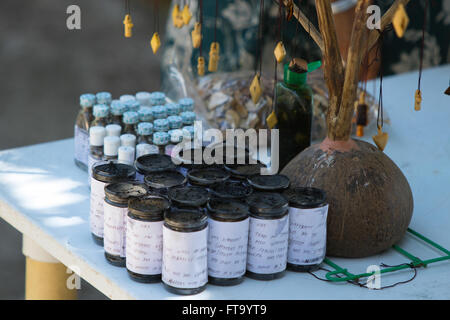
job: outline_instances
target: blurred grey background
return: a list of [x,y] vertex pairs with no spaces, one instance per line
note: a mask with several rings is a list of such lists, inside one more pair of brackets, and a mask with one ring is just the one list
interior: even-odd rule
[[[125,12],[125,0],[39,0],[35,1],[17,0],[1,0],[0,5],[0,150],[32,144],[72,137],[75,118],[79,108],[79,95],[86,92],[110,91],[114,97],[127,93],[133,94],[138,91],[156,91],[160,85],[159,55],[153,55],[149,43],[154,30],[154,0],[131,0],[131,14],[134,24],[133,37],[126,39],[123,35],[123,20]],[[24,299],[25,278],[25,259],[21,252],[22,238],[20,234],[0,218],[0,299]],[[68,30],[66,26],[67,7],[74,4],[81,8],[81,30]],[[78,299],[107,299],[101,293],[84,281]],[[159,0],[160,34],[164,36],[164,28],[170,0]]]

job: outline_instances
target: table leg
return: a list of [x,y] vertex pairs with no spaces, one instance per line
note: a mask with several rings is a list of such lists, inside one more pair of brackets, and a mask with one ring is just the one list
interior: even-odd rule
[[67,285],[68,279],[72,274],[67,272],[67,267],[61,263],[29,238],[23,235],[23,253],[26,257],[25,300],[70,300],[77,299],[77,290],[74,288],[72,289]]

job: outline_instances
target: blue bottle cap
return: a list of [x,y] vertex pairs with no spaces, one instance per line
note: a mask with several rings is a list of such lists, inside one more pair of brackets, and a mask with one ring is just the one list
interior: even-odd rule
[[153,121],[154,129],[154,130],[159,132],[164,131],[168,131],[169,129],[169,123],[167,119],[157,119]]
[[117,116],[121,116],[127,110],[125,105],[124,104],[124,103],[119,100],[112,100],[111,105],[111,114]]
[[92,107],[95,103],[96,105],[96,97],[95,95],[90,93],[88,93],[80,95],[80,106],[83,107]]
[[155,132],[153,135],[153,143],[156,145],[165,145],[169,143],[170,137],[168,133],[166,132]]
[[167,119],[169,123],[169,128],[172,129],[178,129],[182,127],[182,118],[179,116],[169,116]]
[[156,119],[162,119],[167,117],[167,109],[165,106],[161,105],[156,105],[158,106],[153,106],[152,109],[153,118]]
[[168,132],[170,136],[170,139],[171,143],[178,143],[182,141],[183,137],[183,131],[180,129],[172,129],[174,130],[169,130]]
[[132,111],[128,111],[124,113],[123,114],[123,122],[126,124],[135,124],[139,122],[139,116],[137,112]]
[[125,94],[120,96],[120,101],[125,102],[125,101],[136,100],[135,96],[129,94]]
[[181,111],[181,105],[176,103],[168,103],[170,104],[166,104],[167,111],[167,115],[170,116],[178,115]]
[[196,114],[194,112],[190,111],[185,111],[180,114],[181,118],[182,118],[183,124],[190,125],[194,123],[196,116]]
[[112,99],[111,93],[107,92],[98,92],[96,95],[97,103],[100,104],[105,104],[109,105],[111,103]]
[[153,113],[151,107],[145,106],[141,106],[138,112],[139,116],[139,120],[145,122],[149,122],[153,120]]
[[150,94],[152,95],[151,96],[150,100],[153,106],[160,105],[166,104],[165,103],[165,94],[162,92],[154,92]]
[[139,122],[137,129],[137,133],[140,135],[151,135],[153,132],[153,126],[151,123],[147,122],[141,122],[140,124]]
[[151,95],[149,92],[141,91],[142,92],[137,92],[135,96],[136,100],[143,106],[150,106],[151,100]]
[[182,112],[189,111],[193,111],[194,109],[194,102],[192,98],[187,97],[185,98],[179,99],[178,103],[181,105]]
[[108,116],[109,114],[109,108],[107,105],[103,104],[95,104],[93,108],[93,113],[94,117],[99,118],[103,118]]
[[138,111],[140,107],[140,103],[136,100],[127,100],[123,102],[127,109],[127,111],[129,111],[138,112]]

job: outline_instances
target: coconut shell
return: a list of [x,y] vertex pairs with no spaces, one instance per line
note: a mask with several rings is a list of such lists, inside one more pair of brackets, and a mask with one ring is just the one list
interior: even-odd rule
[[358,140],[354,140],[354,147],[349,150],[337,151],[332,148],[324,151],[322,145],[313,145],[306,149],[290,161],[281,173],[291,178],[291,187],[301,187],[308,186],[326,190],[329,207],[327,226],[327,255],[340,257],[355,258],[370,256],[381,252],[389,248],[403,237],[411,220],[413,209],[413,198],[409,183],[401,171],[389,157],[371,144]]

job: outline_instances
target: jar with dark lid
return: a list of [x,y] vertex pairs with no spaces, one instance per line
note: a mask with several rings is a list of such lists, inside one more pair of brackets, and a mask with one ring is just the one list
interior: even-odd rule
[[288,201],[280,193],[264,192],[254,192],[247,200],[250,210],[250,221],[247,260],[247,271],[246,275],[251,278],[259,280],[272,280],[282,277],[286,268],[288,246],[289,226]]
[[152,195],[143,197],[130,199],[128,203],[128,213],[126,225],[126,266],[128,274],[133,280],[146,283],[157,282],[161,281],[162,259],[162,250],[163,240],[162,229],[165,212],[169,209],[170,205],[169,200],[161,196]]
[[137,170],[137,180],[143,182],[146,175],[156,172],[160,172],[164,171],[175,170],[176,168],[175,164],[172,161],[171,157],[164,154],[157,153],[157,154],[151,153],[153,154],[148,154],[138,157],[135,162],[135,166]]
[[255,191],[279,192],[281,192],[289,187],[290,181],[288,177],[284,175],[279,174],[269,175],[261,175],[257,174],[259,175],[254,175],[247,178],[248,183],[253,187]]
[[133,180],[135,176],[135,171],[134,167],[125,164],[121,164],[114,161],[101,161],[94,164],[92,170],[90,201],[90,230],[93,238],[96,243],[103,246],[104,216],[104,203],[105,193],[104,189],[107,184],[123,181]]
[[182,173],[186,175],[188,170],[195,169],[200,169],[205,168],[208,166],[205,162],[203,157],[203,153],[206,147],[201,146],[197,146],[199,147],[184,148],[180,150],[177,154],[172,153],[172,157],[173,156],[181,162],[179,168]]
[[246,270],[247,251],[249,228],[249,209],[247,204],[238,200],[222,199],[210,199],[207,204],[208,214],[208,273],[209,283],[217,285],[226,286],[237,285],[243,281]]
[[144,181],[151,191],[164,195],[167,195],[169,188],[183,186],[187,183],[187,178],[178,171],[163,171],[161,172],[154,172],[149,174],[145,176]]
[[184,186],[182,187],[176,187],[168,189],[168,196],[171,201],[173,206],[180,208],[200,208],[205,206],[209,198],[209,193],[205,188],[193,186]]
[[105,187],[104,218],[104,242],[105,256],[108,262],[113,265],[123,267],[125,266],[126,248],[126,218],[128,214],[128,201],[133,198],[141,197],[147,195],[147,188],[144,184],[132,181],[133,182],[122,182],[112,183],[106,186]]
[[257,164],[225,164],[225,169],[229,171],[231,173],[231,177],[235,179],[237,179],[246,180],[248,177],[262,173],[261,172],[261,168],[267,167],[263,164],[259,162],[255,163]]
[[207,217],[204,211],[196,209],[191,210],[183,209],[175,209],[173,208],[166,213],[163,228],[163,251],[162,274],[162,280],[165,287],[169,292],[182,295],[190,295],[202,292],[206,287],[208,279],[207,256],[207,248],[208,228]]
[[214,185],[210,189],[212,196],[216,198],[233,199],[246,199],[253,191],[252,187],[246,183],[241,181],[237,181],[227,180],[227,181]]
[[287,267],[289,270],[302,272],[316,270],[325,258],[326,250],[326,238],[328,206],[326,202],[326,193],[320,189],[309,187],[302,187],[300,188],[294,188],[286,190],[283,194],[289,201],[289,217],[290,223],[288,256],[287,261]]
[[206,187],[226,181],[230,176],[228,172],[222,169],[215,167],[207,167],[200,169],[192,169],[188,171],[187,175],[189,182],[193,185],[203,186]]

